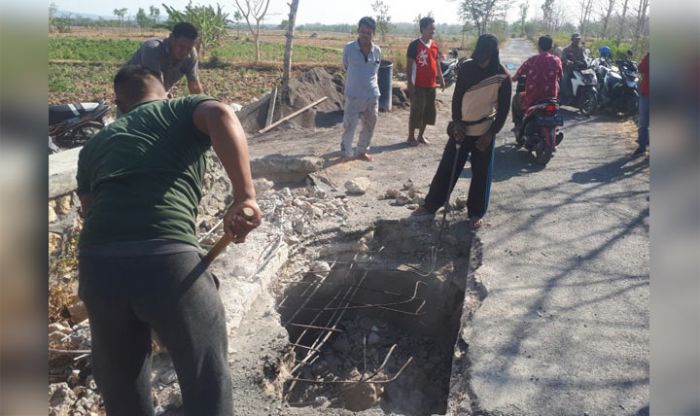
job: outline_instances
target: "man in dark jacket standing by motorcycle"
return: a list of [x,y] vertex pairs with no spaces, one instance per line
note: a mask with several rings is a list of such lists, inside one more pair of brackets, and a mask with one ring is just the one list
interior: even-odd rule
[[260,223],[261,217],[251,177],[246,137],[234,112],[226,105],[206,96],[194,95],[168,101],[158,73],[139,65],[126,65],[114,78],[115,100],[124,115],[103,129],[82,148],[78,161],[77,184],[84,223],[79,242],[79,295],[87,307],[91,332],[93,374],[103,397],[108,416],[154,416],[151,388],[151,330],[155,331],[171,355],[181,388],[185,415],[229,416],[233,414],[232,384],[228,363],[228,338],[223,304],[217,291],[218,281],[206,269],[195,233],[196,218],[207,161],[206,151],[213,147],[233,185],[233,203],[223,218],[224,231],[234,242],[241,243]]
[[180,22],[175,25],[169,37],[165,39],[147,39],[127,63],[131,65],[142,65],[159,74],[167,92],[185,75],[187,78],[189,94],[203,94],[203,89],[198,78],[198,59],[195,44],[198,37],[198,30],[189,22]]
[[539,54],[531,57],[520,66],[512,78],[515,83],[521,75],[526,76],[525,90],[521,96],[516,95],[513,101],[513,119],[516,126],[520,123],[525,112],[532,105],[542,99],[558,97],[559,81],[562,76],[562,65],[560,59],[550,53],[552,47],[553,41],[549,35],[539,37],[538,48]]
[[[467,203],[468,214],[471,228],[475,229],[479,227],[487,209],[489,200],[493,165],[495,136],[503,127],[509,111],[512,86],[508,72],[500,63],[497,37],[490,34],[485,34],[479,37],[471,59],[464,62],[460,67],[452,100],[452,120],[448,126],[449,139],[443,153],[440,163],[422,207],[415,211],[415,215],[433,215],[447,200],[468,158],[471,162],[472,174]],[[453,166],[456,166],[456,174],[452,174]]]
[[573,72],[581,62],[585,62],[584,49],[580,46],[581,36],[578,32],[571,35],[571,44],[562,50],[562,62],[564,66],[562,81],[562,91],[563,95],[570,96],[573,94],[571,83]]

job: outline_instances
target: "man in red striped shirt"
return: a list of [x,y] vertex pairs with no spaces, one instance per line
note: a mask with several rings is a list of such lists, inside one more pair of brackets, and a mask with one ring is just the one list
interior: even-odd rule
[[[440,85],[444,91],[445,83],[439,67],[439,60],[441,55],[437,42],[433,39],[435,31],[434,18],[426,17],[420,20],[419,24],[421,36],[409,44],[407,51],[407,58],[408,90],[411,102],[411,107],[409,119],[409,136],[407,142],[412,145],[416,146],[420,143],[425,144],[431,143],[423,136],[427,125],[434,125],[436,120],[436,109],[435,105],[436,91],[436,78],[439,79]],[[419,129],[417,141],[415,137],[415,129]]]

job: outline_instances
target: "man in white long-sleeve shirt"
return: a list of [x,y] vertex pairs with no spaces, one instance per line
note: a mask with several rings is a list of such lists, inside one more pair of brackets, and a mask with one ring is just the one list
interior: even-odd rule
[[[363,17],[358,24],[358,40],[346,44],[343,53],[343,64],[346,72],[344,93],[345,97],[345,102],[341,148],[342,155],[341,162],[345,162],[356,158],[368,161],[373,160],[368,153],[378,114],[378,99],[380,95],[377,78],[378,71],[381,60],[381,49],[371,41],[376,31],[376,21],[371,17]],[[356,150],[353,154],[352,146],[354,134],[359,120],[362,120],[362,129],[360,133]]]

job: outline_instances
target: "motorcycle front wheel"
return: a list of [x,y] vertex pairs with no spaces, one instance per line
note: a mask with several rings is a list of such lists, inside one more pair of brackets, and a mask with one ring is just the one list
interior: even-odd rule
[[55,139],[55,143],[62,148],[73,148],[82,146],[99,132],[104,126],[102,123],[94,121],[85,124],[60,136]]
[[590,115],[594,113],[598,105],[598,100],[596,95],[592,89],[588,89],[583,92],[583,94],[580,99],[580,103],[579,108],[582,114],[586,115]]

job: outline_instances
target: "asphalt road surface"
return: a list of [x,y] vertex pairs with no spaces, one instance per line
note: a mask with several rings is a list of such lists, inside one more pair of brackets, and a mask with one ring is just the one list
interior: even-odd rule
[[[526,415],[643,415],[649,411],[649,159],[628,157],[635,148],[636,133],[634,123],[611,116],[581,117],[572,109],[565,111],[564,140],[550,163],[543,169],[532,164],[526,150],[515,150],[509,124],[499,136],[490,209],[486,227],[478,234],[484,246],[483,265],[476,273],[489,292],[463,336],[469,345],[474,410],[481,410],[488,414]],[[522,61],[536,52],[528,41],[513,38],[501,52],[501,60],[513,72]]]

